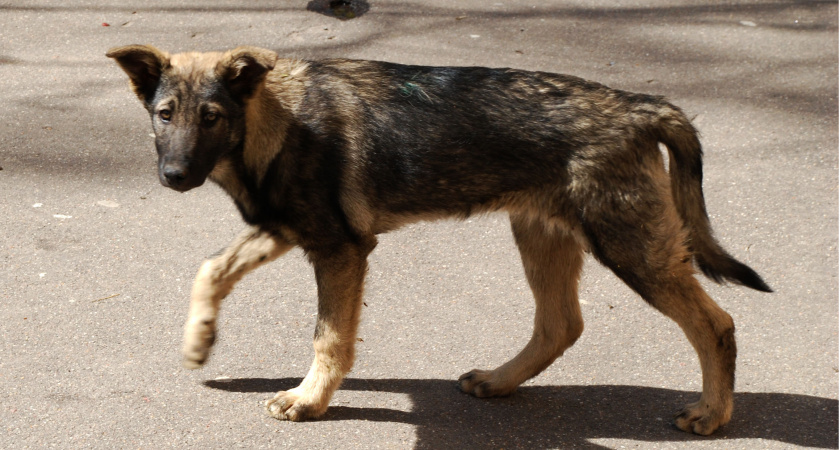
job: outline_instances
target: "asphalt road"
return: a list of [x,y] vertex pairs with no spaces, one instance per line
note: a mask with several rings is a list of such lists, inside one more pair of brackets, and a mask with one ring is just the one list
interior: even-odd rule
[[[357,5],[356,18],[342,21],[318,11],[323,2],[236,1],[0,1],[0,448],[166,448],[171,447],[268,448],[741,448],[838,447],[838,6],[836,2],[574,1],[372,1]],[[460,394],[454,380],[468,369],[494,367],[514,355],[530,336],[533,304],[504,215],[414,225],[383,237],[372,257],[356,364],[322,421],[283,423],[267,417],[261,405],[275,391],[295,386],[311,362],[316,290],[311,270],[299,251],[246,277],[224,304],[218,344],[208,366],[198,371],[182,370],[178,351],[191,281],[202,259],[225,245],[243,225],[222,190],[210,185],[181,195],[158,185],[149,121],[118,67],[103,55],[112,45],[150,43],[171,51],[224,49],[242,44],[265,46],[289,57],[314,58],[333,56],[380,59],[413,64],[505,66],[574,74],[623,89],[666,95],[694,118],[705,147],[705,194],[716,233],[731,252],[760,272],[776,292],[770,295],[703,282],[736,322],[739,350],[735,417],[711,438],[688,435],[669,426],[671,414],[698,395],[701,380],[697,357],[677,326],[647,306],[599,264],[588,259],[581,292],[586,332],[564,357],[509,398],[486,401]]]

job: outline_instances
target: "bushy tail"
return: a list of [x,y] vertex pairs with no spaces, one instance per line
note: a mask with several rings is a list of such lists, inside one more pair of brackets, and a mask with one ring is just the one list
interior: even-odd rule
[[690,234],[690,245],[696,264],[705,275],[716,282],[720,283],[726,280],[765,292],[773,291],[753,269],[735,259],[724,250],[713,236],[705,205],[702,189],[702,149],[695,129],[686,116],[676,107],[668,105],[659,116],[659,121],[656,126],[657,138],[669,149],[669,166],[672,194],[676,207]]

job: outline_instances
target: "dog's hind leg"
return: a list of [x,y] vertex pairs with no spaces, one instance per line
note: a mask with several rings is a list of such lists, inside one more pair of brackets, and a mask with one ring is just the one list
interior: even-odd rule
[[375,245],[375,237],[360,244],[345,244],[322,251],[314,251],[309,253],[315,272],[318,290],[318,316],[314,339],[315,358],[308,373],[299,386],[288,391],[282,391],[265,403],[270,415],[278,419],[297,421],[318,417],[326,411],[331,397],[353,365],[354,360],[356,335],[361,311],[364,279],[367,271],[367,256]]
[[613,204],[608,208],[589,208],[583,221],[583,226],[595,257],[607,266],[649,303],[679,325],[698,354],[702,371],[703,391],[698,402],[689,405],[675,416],[675,425],[682,430],[704,435],[710,434],[730,420],[733,407],[733,396],[736,354],[735,330],[732,318],[707,295],[695,277],[687,244],[687,234],[672,203],[667,185],[639,176],[634,179],[634,186],[623,186],[622,192],[633,192],[634,196],[621,196],[614,192],[592,202],[592,205],[604,205],[621,198],[623,207]]
[[240,234],[221,254],[204,262],[197,275],[192,289],[188,319],[185,324],[183,348],[184,366],[192,369],[197,368],[205,363],[215,339],[216,321],[222,299],[228,295],[236,283],[247,273],[256,268],[277,258],[293,247],[283,238],[254,227],[249,227]]
[[578,339],[583,330],[583,320],[578,299],[578,283],[583,261],[581,244],[567,231],[560,229],[549,229],[544,222],[526,217],[511,215],[512,230],[521,256],[527,278],[536,301],[536,308],[533,335],[523,350],[511,360],[494,370],[474,370],[459,377],[460,389],[478,397],[502,396],[510,394],[523,382],[537,375],[546,368]]

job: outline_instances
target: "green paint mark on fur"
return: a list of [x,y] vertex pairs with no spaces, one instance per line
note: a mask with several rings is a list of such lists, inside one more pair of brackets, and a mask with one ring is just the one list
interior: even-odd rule
[[407,97],[416,97],[426,102],[431,103],[431,99],[426,93],[421,86],[418,85],[407,80],[400,88],[400,92],[402,96]]

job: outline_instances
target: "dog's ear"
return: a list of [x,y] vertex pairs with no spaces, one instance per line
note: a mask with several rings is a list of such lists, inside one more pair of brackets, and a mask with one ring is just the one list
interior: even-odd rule
[[168,54],[154,47],[145,45],[131,45],[109,49],[106,56],[115,60],[129,76],[133,90],[141,100],[145,102],[151,99],[160,81],[163,71],[170,66],[170,58]]
[[229,51],[224,54],[216,66],[216,72],[227,85],[233,94],[242,99],[249,99],[265,79],[267,73],[273,69],[278,59],[278,55],[272,51],[255,47],[242,46]]

